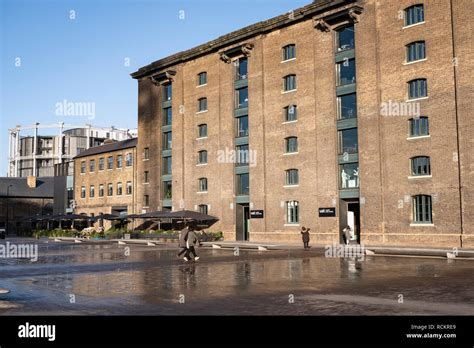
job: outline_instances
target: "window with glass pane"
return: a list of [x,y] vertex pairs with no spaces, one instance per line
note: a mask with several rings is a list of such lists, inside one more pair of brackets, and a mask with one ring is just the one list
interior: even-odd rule
[[111,157],[108,157],[107,162],[108,160],[107,168],[109,169],[113,169],[113,165],[114,161],[113,156],[109,156]]
[[428,117],[421,117],[417,118],[414,118],[409,120],[410,124],[410,135],[411,137],[424,136],[429,135],[429,126]]
[[432,201],[431,196],[427,195],[417,195],[413,197],[413,223],[432,223]]
[[299,173],[298,169],[288,169],[290,170],[286,170],[286,175],[285,184],[288,185],[298,185],[299,183]]
[[85,173],[86,171],[86,163],[87,162],[83,161],[81,163],[81,173]]
[[108,196],[112,196],[113,194],[113,185],[114,184],[110,183],[108,185],[107,191],[108,189],[107,194]]
[[81,188],[81,198],[85,198],[86,196],[86,188],[87,187],[83,186]]
[[244,116],[236,118],[237,126],[236,128],[237,132],[236,137],[244,137],[249,135],[248,120],[248,116]]
[[424,156],[417,156],[419,157],[414,157],[411,159],[412,175],[416,176],[423,175],[429,175],[431,174],[430,167],[430,157]]
[[132,166],[133,162],[133,157],[132,153],[128,153],[127,155],[126,153],[126,166]]
[[163,184],[163,199],[169,200],[167,199],[172,199],[172,181],[163,181],[162,186]]
[[297,201],[287,201],[286,204],[286,213],[287,211],[286,218],[286,223],[289,224],[298,224],[299,222],[299,202]]
[[349,94],[340,96],[337,98],[338,104],[338,115],[339,119],[346,119],[353,118],[357,117],[357,102],[356,93],[353,93]]
[[291,44],[284,47],[283,48],[283,61],[296,58],[296,48],[294,44]]
[[147,147],[145,148],[144,149],[144,159],[149,159],[149,148]]
[[247,173],[243,174],[238,174],[236,175],[237,185],[237,190],[236,194],[239,195],[249,195],[249,174]]
[[163,150],[168,150],[172,149],[172,132],[164,132],[163,135]]
[[200,138],[207,137],[207,124],[202,124],[198,126],[198,137]]
[[132,183],[129,181],[127,181],[126,186],[126,193],[127,195],[131,195],[132,193]]
[[91,171],[89,172],[94,172],[95,170],[95,160],[90,160],[89,164],[90,166],[89,170]]
[[207,178],[200,178],[198,181],[198,191],[201,192],[207,192],[208,190]]
[[90,193],[89,195],[92,199],[95,195],[95,189],[94,185],[91,185],[90,188]]
[[123,191],[123,187],[121,182],[120,182],[118,183],[117,184],[117,190],[116,188],[117,195],[122,195]]
[[409,93],[409,99],[413,99],[425,97],[427,96],[427,80],[425,79],[417,79],[409,82],[408,81]]
[[357,153],[358,149],[358,135],[357,128],[353,128],[344,130],[338,132],[339,138],[339,154],[350,153]]
[[359,186],[359,164],[357,163],[347,163],[339,166],[340,168],[340,188],[343,189],[347,189],[358,188]]
[[337,85],[340,86],[350,84],[352,84],[356,82],[355,59],[347,59],[342,62],[338,63],[337,64]]
[[207,82],[207,74],[206,72],[202,72],[198,74],[198,85],[205,85]]
[[347,27],[346,27],[336,31],[336,40],[337,52],[352,49],[354,48],[355,36],[354,30],[354,26],[349,26]]
[[423,41],[419,41],[417,42],[413,42],[406,46],[407,50],[407,62],[410,62],[420,60],[426,58],[425,47],[425,42]]
[[146,183],[149,183],[149,171],[144,171],[144,181],[142,182]]
[[289,91],[294,90],[297,88],[296,85],[296,75],[288,75],[283,78],[284,85],[283,86],[284,91]]
[[206,111],[207,109],[207,98],[200,98],[198,101],[198,112]]
[[122,155],[118,155],[117,158],[117,168],[121,168],[123,163]]
[[240,146],[236,146],[236,166],[248,166],[250,161],[249,155],[249,146],[247,145],[238,145]]
[[208,205],[202,204],[198,206],[198,211],[203,214],[208,214]]
[[425,21],[424,20],[424,9],[422,4],[418,4],[420,5],[415,5],[405,9],[405,26],[411,25]]
[[297,119],[297,106],[295,105],[289,105],[284,108],[284,118],[285,122],[296,121]]
[[163,175],[167,175],[172,173],[172,156],[162,157],[163,166],[162,164],[162,173]]
[[170,107],[163,109],[163,124],[164,126],[171,125],[172,123],[172,108]]
[[248,89],[246,86],[245,88],[241,88],[236,90],[236,108],[243,108],[248,106]]
[[143,203],[145,207],[148,207],[149,205],[149,195],[144,195],[144,198]]
[[103,197],[104,195],[104,185],[102,184],[100,185],[99,186],[99,197]]
[[172,87],[171,83],[168,83],[163,85],[163,100],[166,101],[170,101],[172,98]]
[[288,153],[293,153],[298,152],[298,138],[296,137],[289,137],[285,139],[285,152]]
[[236,80],[238,80],[247,79],[248,69],[248,63],[247,58],[241,58],[237,61],[236,62]]
[[198,164],[206,164],[207,162],[207,152],[206,150],[202,150],[198,152]]

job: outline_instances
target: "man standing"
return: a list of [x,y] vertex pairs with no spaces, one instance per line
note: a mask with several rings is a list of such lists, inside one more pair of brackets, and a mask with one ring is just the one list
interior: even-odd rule
[[305,228],[303,225],[301,232],[300,232],[302,236],[302,240],[304,245],[304,249],[310,248],[309,246],[310,236],[310,232],[309,234],[310,228]]

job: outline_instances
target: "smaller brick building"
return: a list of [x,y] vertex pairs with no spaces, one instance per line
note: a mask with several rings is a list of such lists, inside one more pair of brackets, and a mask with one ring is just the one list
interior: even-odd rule
[[[110,142],[101,146],[91,148],[83,152],[74,158],[74,192],[75,200],[74,209],[76,214],[85,214],[91,216],[96,216],[102,214],[110,214],[121,215],[134,213],[134,208],[136,197],[136,150],[137,138],[116,142]],[[107,221],[105,228],[109,227]]]

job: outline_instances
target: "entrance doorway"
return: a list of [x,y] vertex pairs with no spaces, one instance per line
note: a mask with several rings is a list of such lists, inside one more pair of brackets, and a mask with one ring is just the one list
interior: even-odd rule
[[249,225],[250,211],[248,202],[243,204],[236,204],[236,240],[240,240],[245,241],[249,240]]
[[344,243],[345,241],[343,230],[346,226],[350,226],[353,232],[353,237],[349,243],[353,243],[360,244],[360,208],[359,199],[341,199],[339,204],[340,208],[339,222],[340,228],[340,243]]

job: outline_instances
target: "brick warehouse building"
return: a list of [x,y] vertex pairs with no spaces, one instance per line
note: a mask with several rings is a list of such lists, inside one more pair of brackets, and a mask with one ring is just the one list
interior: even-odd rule
[[[357,240],[365,244],[474,246],[474,189],[467,184],[474,179],[473,160],[473,119],[469,114],[473,96],[472,25],[473,2],[469,0],[451,0],[323,1],[317,0],[307,6],[228,34],[192,49],[156,61],[131,74],[138,81],[137,212],[161,209],[189,209],[207,212],[221,219],[212,229],[222,230],[227,240],[300,242],[300,226],[311,226],[313,243],[341,242],[341,231],[348,223],[355,228]],[[146,174],[148,184],[141,185]]]

